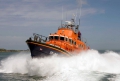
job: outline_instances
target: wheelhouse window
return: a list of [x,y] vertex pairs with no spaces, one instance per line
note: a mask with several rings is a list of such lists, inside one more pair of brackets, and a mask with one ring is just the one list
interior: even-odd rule
[[74,40],[74,45],[76,45],[76,42]]
[[64,37],[60,37],[60,40],[64,41]]
[[68,41],[68,38],[65,38],[66,41]]
[[73,44],[74,40],[73,42],[73,39],[71,44]]
[[76,46],[76,41],[75,44]]
[[58,36],[54,36],[55,41],[56,40],[59,40],[59,37]]
[[72,43],[72,39],[69,39],[70,45]]
[[53,40],[54,37],[53,36],[49,36],[49,40]]

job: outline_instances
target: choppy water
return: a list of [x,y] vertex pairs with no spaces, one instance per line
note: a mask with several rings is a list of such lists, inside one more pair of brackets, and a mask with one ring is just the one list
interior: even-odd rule
[[99,52],[96,50],[88,50],[90,51],[83,52],[75,56],[67,57],[54,56],[37,59],[33,59],[30,57],[30,53],[25,52],[15,53],[0,53],[0,81],[120,81],[120,51],[115,51],[117,52],[112,51],[108,51],[102,52],[104,51]]

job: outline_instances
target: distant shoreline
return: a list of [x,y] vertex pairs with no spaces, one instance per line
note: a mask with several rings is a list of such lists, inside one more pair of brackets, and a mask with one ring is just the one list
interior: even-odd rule
[[29,51],[29,49],[25,50],[10,50],[4,49],[0,49],[0,52],[18,52],[25,51]]

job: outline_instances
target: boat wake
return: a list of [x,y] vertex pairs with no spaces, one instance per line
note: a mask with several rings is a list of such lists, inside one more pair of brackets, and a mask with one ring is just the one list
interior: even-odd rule
[[[20,53],[13,55],[9,56],[9,57],[2,60],[1,59],[0,72],[3,73],[14,73],[27,74],[30,76],[38,76],[47,77],[43,80],[46,81],[62,81],[60,80],[67,81],[81,81],[79,80],[85,81],[89,81],[89,79],[93,81],[98,81],[98,78],[100,78],[104,75],[109,74],[120,74],[120,53],[117,53],[112,51],[108,51],[101,54],[96,50],[90,50],[82,52],[81,53],[74,56],[68,57],[55,56],[55,55],[49,57],[39,58],[39,59],[37,58],[33,59],[31,58],[29,53]],[[95,76],[94,74],[100,75],[98,76],[100,77]],[[94,76],[92,79],[91,76]]]

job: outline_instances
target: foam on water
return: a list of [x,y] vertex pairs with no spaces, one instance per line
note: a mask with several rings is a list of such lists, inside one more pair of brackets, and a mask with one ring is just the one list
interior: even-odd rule
[[[93,77],[95,71],[96,72],[100,72],[107,73],[120,74],[120,56],[118,53],[111,51],[105,52],[104,54],[100,54],[97,50],[88,50],[74,56],[68,57],[53,56],[49,57],[32,59],[30,56],[30,54],[24,53],[19,53],[15,55],[12,55],[7,58],[2,60],[1,62],[0,71],[2,73],[16,73],[27,74],[31,76],[35,75],[40,76],[46,77],[47,78],[43,80],[46,81],[62,81],[60,80],[69,81],[81,81],[79,80],[86,81],[90,80],[92,75]],[[96,81],[96,79],[98,80],[98,78],[94,78],[92,78],[92,81]],[[102,76],[104,75],[100,75],[99,78]]]

